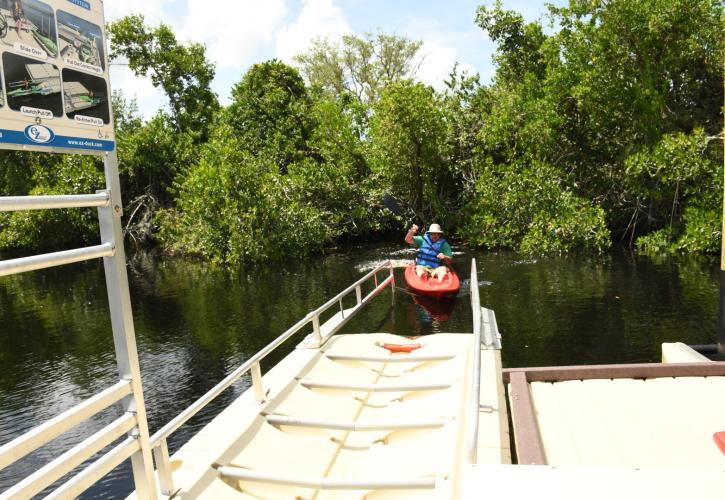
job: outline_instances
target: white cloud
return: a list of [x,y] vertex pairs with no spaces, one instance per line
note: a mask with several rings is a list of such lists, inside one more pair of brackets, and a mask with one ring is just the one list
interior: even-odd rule
[[[289,0],[111,0],[105,2],[106,18],[111,21],[132,13],[143,13],[149,26],[154,26],[162,22],[172,26],[180,43],[197,42],[207,45],[207,58],[217,65],[217,77],[212,86],[224,103],[232,85],[251,64],[274,56],[292,64],[294,56],[307,50],[314,38],[327,38],[334,41],[353,31],[344,11],[334,0],[300,0],[297,17],[291,17],[288,7]],[[462,60],[462,52],[471,57],[464,47],[473,43],[480,43],[479,39],[472,40],[470,34],[445,29],[435,20],[431,21],[410,19],[402,31],[410,38],[424,41],[420,53],[423,58],[417,74],[418,79],[440,90],[444,89],[444,82],[457,61],[460,69],[473,74],[477,69]],[[149,79],[135,77],[127,67],[111,66],[112,88],[121,89],[128,98],[136,96],[143,116],[148,119],[161,107],[167,104],[162,92],[154,88]]]
[[418,79],[440,91],[445,88],[444,82],[448,79],[450,73],[457,62],[458,62],[459,72],[466,71],[471,75],[476,73],[475,69],[472,65],[457,60],[457,52],[455,48],[435,41],[425,40],[419,52],[421,58],[420,65],[416,75]]
[[164,106],[168,102],[162,91],[155,88],[149,78],[138,77],[126,66],[110,66],[110,76],[112,89],[122,91],[126,99],[131,99],[136,98],[141,115],[146,119],[150,119],[156,112],[160,108]]
[[104,2],[104,8],[106,21],[112,21],[131,14],[143,14],[147,24],[154,25],[158,24],[167,18],[165,10],[166,5],[173,3],[173,0],[113,0]]
[[342,35],[352,32],[344,13],[340,7],[334,4],[332,0],[303,0],[303,7],[297,19],[292,23],[278,30],[276,34],[276,56],[286,62],[291,63],[294,56],[307,50],[314,38],[327,38],[331,40],[339,39]]
[[178,37],[182,41],[188,40],[204,43],[207,47],[207,56],[221,68],[243,68],[252,63],[251,58],[273,40],[273,33],[281,23],[286,13],[285,0],[188,0],[188,10]]
[[[217,65],[218,73],[230,69],[243,69],[250,65],[260,52],[269,52],[273,46],[275,30],[280,26],[286,13],[285,0],[122,0],[105,2],[106,19],[111,21],[130,14],[142,13],[148,26],[156,26],[162,22],[173,27],[177,40],[181,43],[193,42],[206,44],[206,57]],[[142,115],[147,119],[168,102],[162,91],[154,88],[149,79],[135,77],[127,67],[112,65],[111,78],[113,88],[121,89],[128,98],[136,96]],[[232,83],[226,81],[219,83],[217,78],[213,85],[223,95]]]

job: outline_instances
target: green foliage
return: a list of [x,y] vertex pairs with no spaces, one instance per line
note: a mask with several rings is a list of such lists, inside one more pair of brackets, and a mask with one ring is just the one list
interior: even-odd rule
[[[21,248],[33,250],[57,249],[74,245],[98,242],[99,234],[96,211],[88,209],[24,211],[0,215],[0,250]],[[33,181],[34,186],[27,195],[74,194],[85,194],[94,192],[104,187],[102,164],[96,158],[85,156],[56,156],[44,155],[44,163],[41,159],[34,170]]]
[[149,192],[165,204],[171,202],[170,191],[179,174],[184,172],[196,159],[195,146],[190,135],[175,133],[171,117],[160,110],[151,120],[138,127],[120,130],[117,134],[120,173],[125,197],[130,200]]
[[722,216],[722,212],[711,205],[707,206],[689,205],[684,209],[683,219],[684,227],[680,236],[676,242],[676,248],[677,252],[685,254],[706,253],[717,254],[720,250],[722,233],[721,228]]
[[[548,36],[540,22],[526,23],[520,14],[503,9],[502,3],[478,8],[476,23],[498,44],[496,77],[491,85],[482,86],[477,78],[453,72],[442,95],[410,80],[420,45],[400,37],[346,37],[339,46],[319,39],[310,51],[296,58],[311,88],[307,89],[294,70],[274,60],[254,67],[235,88],[234,101],[223,119],[242,137],[243,165],[266,166],[253,184],[267,207],[275,207],[274,198],[263,198],[270,185],[284,190],[287,205],[296,213],[314,214],[328,241],[373,234],[396,224],[378,203],[384,193],[393,193],[400,203],[424,220],[434,217],[475,245],[512,248],[528,253],[602,252],[610,247],[612,236],[663,252],[710,252],[719,234],[719,195],[722,189],[721,113],[723,41],[721,35],[722,3],[711,0],[571,1],[567,7],[551,7],[549,17],[556,30]],[[176,216],[182,217],[190,203],[190,188],[178,196]],[[229,240],[228,228],[213,229],[218,247]],[[220,213],[235,202],[231,198],[209,210]],[[282,255],[266,249],[253,254]],[[215,227],[211,222],[203,223],[205,231]]]
[[610,248],[611,244],[610,233],[606,225],[605,211],[600,206],[593,206],[585,200],[574,195],[568,191],[563,191],[559,195],[553,206],[536,214],[526,234],[521,241],[519,248],[522,253],[553,254],[561,254],[576,251],[585,251],[601,253]]
[[154,28],[146,26],[142,15],[134,15],[122,18],[109,24],[109,33],[111,37],[111,58],[126,58],[129,66],[137,75],[150,76],[152,83],[157,87],[161,87],[167,95],[172,112],[172,117],[177,130],[191,134],[195,137],[195,141],[205,141],[210,127],[219,108],[216,95],[211,91],[210,86],[215,74],[214,65],[207,60],[204,46],[195,42],[185,46],[179,44],[170,27],[164,24]]
[[[502,2],[478,8],[475,22],[497,43],[495,79],[488,86],[454,68],[442,94],[414,80],[421,44],[403,37],[383,34],[344,37],[339,45],[321,39],[297,59],[308,85],[297,70],[276,60],[253,65],[232,90],[232,104],[222,109],[210,87],[215,72],[201,44],[180,44],[168,26],[146,27],[142,16],[130,16],[111,24],[112,56],[124,59],[137,75],[146,75],[167,94],[171,108],[143,121],[135,104],[118,93],[113,96],[121,174],[130,238],[135,242],[153,241],[153,215],[158,206],[164,207],[155,218],[163,248],[226,264],[299,257],[339,242],[400,230],[400,222],[382,207],[383,194],[392,193],[409,214],[443,223],[448,231],[478,246],[512,248],[528,253],[603,252],[615,241],[625,241],[648,253],[715,253],[719,236],[723,182],[723,4],[721,0],[571,0],[566,7],[549,7],[550,30],[502,7]],[[90,159],[0,152],[0,195],[94,191],[101,186],[101,166]],[[57,245],[95,239],[94,211],[66,212],[59,216],[37,212],[0,216],[0,249]]]
[[40,160],[40,155],[36,153],[31,153],[16,151],[0,151],[0,196],[14,196],[27,195],[33,186],[33,172]]
[[[681,224],[671,227],[666,227],[650,233],[637,239],[636,244],[639,251],[649,255],[676,254],[716,254],[720,252],[722,233],[721,229],[722,215],[719,204],[710,200],[700,200],[692,203],[684,208]],[[712,198],[718,198],[717,193]]]
[[420,83],[403,80],[387,86],[373,109],[374,113],[370,123],[370,134],[371,144],[370,161],[373,174],[408,206],[412,207],[419,216],[434,214],[445,224],[444,201],[449,194],[449,172],[445,162],[446,129],[443,114],[432,89]]
[[139,116],[136,101],[127,102],[121,92],[114,92],[112,99],[115,120],[121,182],[126,204],[125,236],[138,247],[153,244],[154,238],[151,222],[157,207],[172,205],[175,184],[181,181],[189,167],[197,161],[199,147],[207,141],[221,109],[216,96],[210,87],[215,74],[214,65],[207,60],[204,46],[196,43],[180,44],[169,26],[162,24],[157,27],[146,26],[142,15],[125,17],[109,24],[108,30],[111,37],[110,58],[123,60],[136,75],[150,77],[154,86],[163,90],[167,97],[170,113],[160,109],[146,124]]
[[268,159],[254,156],[245,150],[234,130],[227,126],[221,126],[212,139],[205,147],[199,164],[192,168],[180,186],[176,209],[162,212],[157,221],[161,225],[160,238],[173,251],[199,255],[213,262],[227,264],[299,257],[323,248],[329,242],[330,236],[327,227],[321,221],[320,210],[290,198],[290,181],[277,172],[274,163]]
[[[722,189],[722,168],[713,167],[711,158],[718,156],[707,151],[712,148],[711,142],[702,129],[697,129],[690,134],[677,133],[664,135],[661,141],[651,149],[647,148],[632,155],[626,161],[627,182],[631,192],[639,197],[640,205],[645,199],[649,204],[649,217],[646,222],[657,231],[637,240],[638,247],[647,253],[662,252],[715,253],[718,249],[717,239],[720,233],[719,212]],[[632,219],[632,225],[636,225],[639,219],[644,217],[638,209]]]
[[[644,146],[651,147],[658,143],[664,134],[680,132],[687,133],[701,126],[709,136],[722,132],[723,71],[722,2],[707,0],[643,0],[600,2],[571,1],[568,8],[552,9],[553,20],[562,27],[553,41],[558,47],[558,62],[547,82],[555,86],[563,109],[569,109],[570,120],[562,133],[572,145],[566,161],[575,169],[582,188],[593,195],[606,194],[605,206],[611,213],[620,213],[627,221],[634,197],[628,194],[624,159]],[[614,224],[621,227],[624,222],[613,219]]]
[[609,248],[610,241],[603,210],[574,195],[566,186],[566,181],[555,167],[539,162],[509,166],[497,166],[489,159],[476,184],[476,191],[471,196],[472,201],[467,208],[467,224],[462,229],[462,235],[472,243],[490,248],[506,247],[516,249],[526,253],[564,253],[576,250],[601,252]]
[[477,165],[480,159],[478,152],[480,143],[479,135],[484,127],[485,113],[488,102],[488,89],[481,86],[478,75],[470,76],[464,73],[460,73],[456,65],[446,82],[446,89],[441,98],[440,103],[446,127],[446,145],[444,149],[446,156],[445,161],[451,173],[451,181],[453,186],[449,193],[449,210],[459,212],[465,193],[465,187],[474,184],[476,177]]
[[302,66],[302,72],[312,87],[321,88],[337,99],[347,93],[355,95],[360,101],[370,104],[375,102],[385,86],[396,81],[414,78],[417,69],[416,56],[422,44],[400,36],[385,34],[380,32],[375,35],[369,33],[362,37],[351,35],[343,35],[341,44],[336,45],[325,39],[316,39],[307,53],[296,56],[295,61]]
[[254,155],[271,159],[283,174],[290,164],[301,159],[304,155],[307,140],[313,125],[309,118],[311,102],[303,80],[296,70],[277,60],[272,60],[259,64],[255,64],[232,90],[232,103],[226,111],[225,119],[240,136],[244,148]]
[[371,180],[369,168],[365,155],[365,148],[361,138],[362,132],[360,123],[366,110],[357,100],[342,101],[320,98],[311,109],[311,119],[316,124],[309,141],[310,159],[296,164],[290,168],[289,175],[295,198],[314,205],[324,214],[325,223],[336,238],[347,239],[361,237],[384,228],[387,214],[378,207],[383,196]]
[[655,255],[659,255],[672,253],[673,248],[671,243],[672,239],[672,230],[668,227],[650,233],[637,239],[637,246],[638,250],[646,254]]
[[178,187],[175,208],[163,211],[157,219],[162,243],[170,251],[196,255],[223,264],[293,258],[321,250],[334,240],[360,237],[381,229],[388,218],[374,198],[381,195],[371,184],[361,136],[366,109],[356,100],[311,99],[301,79],[295,70],[277,61],[270,61],[253,67],[235,88],[234,101],[202,152],[200,161],[187,172]]
[[496,77],[499,82],[515,81],[519,80],[528,73],[532,73],[539,77],[543,76],[545,68],[540,50],[545,39],[541,26],[536,23],[525,24],[523,16],[515,12],[504,10],[501,0],[497,0],[493,7],[481,6],[477,9],[476,23],[481,29],[487,32],[491,40],[499,44],[495,60],[498,66]]
[[630,192],[649,197],[655,197],[663,193],[670,193],[677,185],[684,196],[698,196],[704,191],[716,187],[705,181],[711,176],[712,168],[710,160],[706,154],[709,141],[702,129],[697,129],[690,134],[678,133],[664,135],[654,147],[642,149],[625,160],[628,187]]
[[[557,245],[537,244],[551,220],[582,235],[582,245],[601,248],[601,214],[579,219],[590,222],[580,227],[567,223],[555,211],[577,213],[587,206],[601,208],[613,236],[631,241],[653,230],[668,229],[650,238],[651,248],[663,248],[658,243],[665,234],[668,245],[676,245],[686,233],[688,242],[680,251],[703,251],[713,248],[705,220],[718,209],[721,190],[723,71],[722,2],[693,0],[626,0],[598,1],[570,0],[568,7],[550,7],[550,19],[557,32],[545,36],[539,23],[526,24],[520,14],[504,10],[498,1],[494,7],[479,7],[476,22],[499,45],[496,56],[497,74],[493,84],[471,101],[484,117],[471,165],[486,165],[480,179],[465,177],[469,196],[469,226],[485,216],[489,224],[507,226],[502,235],[481,242],[487,245],[503,244],[524,250],[560,250]],[[538,196],[536,183],[527,169],[534,161],[556,166],[551,175],[572,198],[593,202],[571,204],[566,198],[550,198],[546,217],[538,217],[526,208],[513,213],[479,199],[482,182],[493,182],[497,189],[510,189],[519,194],[505,207],[527,206],[527,198]],[[562,245],[572,238],[563,236],[570,230],[562,230]],[[510,185],[500,182],[500,172]],[[508,227],[513,216],[515,229]],[[716,148],[713,141],[720,134]]]

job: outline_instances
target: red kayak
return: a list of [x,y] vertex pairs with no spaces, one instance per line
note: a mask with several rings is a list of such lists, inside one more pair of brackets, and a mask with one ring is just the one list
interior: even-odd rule
[[415,264],[411,264],[405,268],[404,276],[408,287],[413,291],[419,294],[429,296],[438,299],[457,294],[460,288],[460,282],[456,273],[450,267],[441,281],[426,274],[419,278],[415,272]]

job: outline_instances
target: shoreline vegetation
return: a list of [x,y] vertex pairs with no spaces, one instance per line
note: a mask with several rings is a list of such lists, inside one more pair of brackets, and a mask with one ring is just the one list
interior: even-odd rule
[[[547,17],[527,24],[521,15],[490,2],[467,15],[497,44],[495,77],[487,84],[454,68],[442,92],[415,80],[422,43],[382,32],[333,40],[319,39],[291,65],[273,59],[253,65],[232,89],[232,104],[223,107],[210,87],[215,71],[201,44],[179,42],[168,25],[148,26],[142,16],[129,16],[109,24],[111,59],[152,80],[168,97],[169,105],[144,122],[134,102],[117,89],[112,96],[125,207],[124,226],[129,251],[159,248],[166,254],[192,256],[224,265],[293,259],[349,243],[401,236],[411,220],[441,223],[451,237],[474,247],[511,249],[528,254],[602,253],[619,244],[651,254],[716,254],[720,249],[723,181],[723,63],[725,55],[723,0],[570,0],[568,7],[550,7]],[[94,157],[4,151],[0,153],[0,195],[89,193],[103,187],[103,165]],[[0,214],[0,252],[54,249],[98,241],[96,214],[91,209]],[[395,216],[382,203],[388,193],[404,208],[405,215]]]

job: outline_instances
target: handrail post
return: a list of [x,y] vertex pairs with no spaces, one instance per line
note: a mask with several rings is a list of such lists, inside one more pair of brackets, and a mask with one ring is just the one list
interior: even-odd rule
[[161,491],[165,496],[171,496],[174,490],[173,478],[167,441],[164,437],[153,450],[153,453],[158,474]]
[[361,285],[357,285],[355,289],[356,293],[356,299],[357,305],[360,305],[362,302],[362,290]]
[[254,387],[255,398],[258,403],[262,403],[265,402],[265,394],[262,377],[261,370],[260,362],[256,362],[251,368],[251,374],[253,389]]
[[388,260],[389,272],[391,279],[390,286],[391,284],[391,307],[393,307],[394,309],[395,303],[395,290],[396,292],[395,280],[394,269],[392,261]]
[[478,433],[480,405],[481,351],[481,312],[476,263],[475,259],[472,259],[470,284],[471,290],[471,302],[473,318],[473,337],[471,394],[469,404],[469,417],[468,454],[467,459],[469,464],[477,464]]
[[157,492],[149,434],[133,320],[121,223],[122,207],[117,152],[113,151],[104,156],[104,165],[107,189],[110,195],[111,204],[98,208],[99,223],[102,242],[115,245],[115,252],[112,256],[104,257],[104,264],[112,331],[119,374],[121,379],[130,380],[133,394],[124,398],[122,404],[124,411],[137,414],[137,427],[129,431],[129,436],[139,440],[140,449],[131,456],[131,460],[135,487],[138,497],[153,500],[157,499]]
[[479,332],[480,334],[481,327],[480,300],[476,262],[474,257],[471,266],[470,291],[472,313],[473,311],[473,327],[474,333]]
[[315,313],[312,319],[313,325],[313,332],[316,340],[319,344],[322,340],[322,339],[320,327],[320,323],[319,314]]

